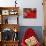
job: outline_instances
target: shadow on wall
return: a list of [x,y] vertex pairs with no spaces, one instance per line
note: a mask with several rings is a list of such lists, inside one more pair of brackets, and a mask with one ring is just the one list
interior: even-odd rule
[[41,43],[43,43],[43,33],[42,26],[21,26],[20,28],[19,37],[20,41],[21,41],[26,30],[26,29],[31,28],[34,30],[37,35],[38,38]]

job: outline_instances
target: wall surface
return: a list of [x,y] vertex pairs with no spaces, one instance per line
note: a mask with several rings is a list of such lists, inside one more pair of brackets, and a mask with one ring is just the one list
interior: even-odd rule
[[20,17],[20,25],[23,26],[43,26],[44,22],[43,24],[43,19],[44,15],[43,17],[43,11],[42,0],[37,0],[33,1],[35,0],[31,0],[27,1],[29,0],[24,0],[24,2],[22,8],[33,8],[37,8],[37,18],[35,19],[27,19],[23,18],[23,9],[22,9],[21,13],[22,12],[21,16]]
[[[42,2],[44,1],[40,0],[20,0],[22,1],[18,0],[17,1],[18,4],[16,5],[19,6],[21,10],[20,9],[20,13],[19,22],[20,26],[43,26],[44,22],[43,24],[43,17],[44,19],[43,13],[43,9]],[[32,18],[28,19],[23,18],[23,8],[37,8],[37,18],[35,19],[30,19]],[[2,7],[6,6],[5,7],[15,6],[15,5],[14,1],[16,0],[8,0],[10,1],[6,0],[0,0],[0,6]]]

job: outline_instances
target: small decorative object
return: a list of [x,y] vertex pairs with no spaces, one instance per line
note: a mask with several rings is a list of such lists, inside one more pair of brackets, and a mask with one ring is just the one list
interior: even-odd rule
[[14,10],[10,10],[10,15],[17,15],[18,12]]
[[2,15],[9,15],[9,10],[2,10]]
[[14,40],[18,40],[18,33],[16,27],[14,30],[15,34],[14,32]]
[[10,15],[13,15],[14,14],[14,10],[11,10],[10,13]]
[[4,15],[2,19],[2,24],[8,24],[8,16],[6,16]]
[[15,0],[15,8],[17,3],[16,1],[18,0]]
[[14,32],[17,32],[17,29],[15,27]]
[[5,24],[8,24],[8,19],[9,18],[5,19]]
[[36,18],[37,16],[37,9],[35,8],[23,8],[23,12],[24,18]]

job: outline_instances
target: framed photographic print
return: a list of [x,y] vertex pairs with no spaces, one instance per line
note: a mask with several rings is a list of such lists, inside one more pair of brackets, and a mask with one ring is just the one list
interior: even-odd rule
[[2,15],[9,15],[9,10],[2,10]]
[[37,18],[37,9],[35,8],[23,8],[23,17],[26,18]]

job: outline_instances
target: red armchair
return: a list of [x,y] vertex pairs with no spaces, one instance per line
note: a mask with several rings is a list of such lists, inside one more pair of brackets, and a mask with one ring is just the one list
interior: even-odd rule
[[[34,40],[36,38],[36,40],[33,41],[36,41],[36,44],[32,46],[42,46],[41,45],[39,41],[38,41],[36,37],[36,36],[37,36],[32,28],[28,28],[30,29],[26,29],[28,30],[26,31],[21,43],[21,46],[31,46],[32,45],[26,45],[29,43],[27,42],[26,44],[25,40],[28,39],[28,41],[31,37],[32,38],[31,41],[33,39],[32,36],[34,37]],[[30,42],[30,44],[31,44],[31,43]]]

